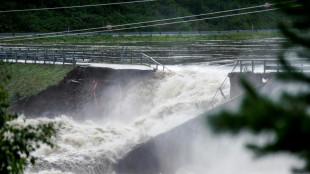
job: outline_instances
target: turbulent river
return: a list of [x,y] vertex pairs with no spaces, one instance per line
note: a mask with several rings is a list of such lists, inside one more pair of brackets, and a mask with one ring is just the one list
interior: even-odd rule
[[[212,98],[217,89],[231,69],[231,66],[211,66],[207,64],[199,64],[194,65],[177,65],[169,67],[177,74],[171,74],[160,80],[139,84],[130,90],[128,94],[115,101],[119,107],[112,108],[108,115],[88,120],[82,122],[74,120],[74,116],[66,115],[61,115],[53,119],[41,118],[29,120],[33,125],[42,122],[49,122],[60,123],[61,127],[57,136],[54,141],[57,146],[53,149],[42,147],[35,154],[39,159],[36,166],[28,168],[27,173],[74,173],[78,174],[87,173],[114,173],[112,166],[115,163],[139,144],[145,142],[158,134],[163,133],[184,122],[206,111],[209,102]],[[240,137],[221,136],[218,138],[207,132],[201,141],[205,141],[206,147],[199,147],[200,150],[195,150],[195,166],[181,166],[177,173],[245,173],[289,173],[289,167],[293,164],[298,164],[295,160],[286,155],[268,157],[255,162],[252,155],[244,149],[243,143],[251,137],[247,134]],[[223,93],[228,94],[229,87],[226,87]],[[218,96],[217,101],[222,100],[221,96]]]
[[[35,167],[29,169],[30,173],[36,171],[42,171],[51,169],[76,173],[102,173],[99,171],[108,171],[111,164],[116,162],[121,158],[135,146],[188,120],[200,114],[207,109],[208,103],[212,98],[218,87],[225,77],[230,67],[224,66],[210,66],[206,64],[194,65],[173,66],[169,67],[177,74],[169,74],[164,79],[138,84],[131,89],[128,93],[117,100],[117,107],[111,108],[107,115],[101,117],[105,119],[95,118],[81,122],[73,120],[74,116],[62,115],[53,119],[42,118],[31,120],[35,124],[41,122],[52,122],[61,124],[61,128],[55,140],[56,148],[52,149],[46,147],[41,149],[35,153],[40,159]],[[224,90],[227,93],[228,88]]]
[[[36,165],[27,168],[26,173],[53,174],[51,173],[97,174],[106,173],[111,174],[115,173],[113,165],[140,144],[146,142],[154,137],[171,129],[207,111],[210,102],[216,91],[232,68],[231,64],[220,65],[221,63],[238,58],[253,57],[258,57],[265,51],[265,56],[273,57],[278,50],[278,43],[268,40],[244,43],[240,42],[229,43],[224,41],[218,41],[199,43],[193,43],[180,56],[181,49],[170,46],[170,53],[160,54],[154,53],[153,57],[164,58],[173,55],[184,58],[184,55],[203,56],[209,63],[195,63],[167,66],[174,72],[156,80],[150,80],[138,83],[129,89],[127,93],[115,92],[114,100],[105,102],[105,104],[113,103],[108,111],[82,121],[75,120],[73,115],[60,115],[54,118],[44,118],[28,119],[29,124],[37,124],[43,122],[51,122],[60,124],[59,132],[53,141],[57,145],[53,149],[43,146],[33,154],[38,157]],[[180,166],[176,173],[181,174],[190,174],[194,173],[201,174],[207,173],[216,174],[247,174],[251,173],[264,174],[290,173],[290,166],[295,165],[300,165],[300,161],[286,154],[275,156],[269,156],[255,161],[253,154],[244,148],[244,144],[248,139],[252,141],[253,137],[245,133],[240,136],[233,137],[229,135],[214,136],[206,125],[200,145],[195,144],[192,156],[192,163],[187,166]],[[224,95],[229,95],[229,85],[223,89]],[[215,98],[216,103],[224,100],[220,95]],[[200,46],[201,50],[194,55],[193,49]],[[255,140],[262,142],[266,141],[266,136]],[[148,51],[151,56],[152,51]],[[216,64],[212,63],[216,60]]]

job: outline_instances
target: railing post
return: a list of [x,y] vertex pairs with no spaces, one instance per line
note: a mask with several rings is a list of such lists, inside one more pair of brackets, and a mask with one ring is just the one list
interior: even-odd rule
[[28,48],[26,53],[28,54],[25,56],[25,62],[28,58],[29,50]]
[[53,63],[55,66],[55,52],[53,52]]
[[73,53],[73,62],[72,62],[75,67],[75,55]]
[[131,52],[131,59],[130,60],[132,65],[133,63],[133,54]]
[[[12,48],[10,48],[9,57],[10,55],[12,60],[13,57],[13,56],[12,53],[13,55]],[[12,62],[13,62],[14,61],[12,61]]]
[[251,64],[252,62],[252,71],[254,74],[254,61],[252,60]]
[[46,61],[46,52],[44,52],[43,55],[43,62],[45,65]]
[[66,60],[65,54],[64,52],[63,55],[63,66],[65,63],[65,58]]
[[[24,61],[25,65],[27,62],[27,56],[26,55],[24,59],[25,63]],[[21,56],[22,58],[22,53]],[[19,51],[20,51],[20,50],[19,49]]]
[[143,54],[141,52],[140,59],[140,66],[142,63],[142,58]]
[[27,57],[27,53],[29,52],[26,52],[22,55],[24,55],[25,62],[26,64]]
[[90,57],[90,62],[94,62],[94,51],[92,51],[92,57]]
[[37,56],[38,53],[35,54],[34,52],[34,64],[36,64],[36,60]]
[[264,58],[264,75],[266,71],[266,60]]
[[242,73],[242,67],[243,69],[242,64],[242,60],[240,60],[240,73]]
[[279,62],[277,60],[277,72],[279,72]]
[[121,59],[121,63],[123,63],[124,51],[124,46],[122,46]]
[[7,63],[9,59],[8,56],[8,51],[6,51],[6,61]]
[[225,100],[227,99],[222,90],[220,86],[219,90],[222,96]]
[[15,50],[15,63],[17,63],[17,52]]

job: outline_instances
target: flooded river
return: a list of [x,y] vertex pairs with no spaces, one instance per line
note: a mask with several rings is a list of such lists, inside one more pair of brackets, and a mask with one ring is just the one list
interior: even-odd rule
[[[170,130],[181,124],[186,122],[207,111],[208,105],[214,94],[232,68],[232,63],[239,58],[276,58],[281,48],[282,39],[263,39],[261,40],[238,40],[234,41],[216,40],[185,42],[139,42],[107,43],[101,42],[72,44],[58,43],[51,46],[47,44],[33,45],[0,45],[4,47],[46,49],[97,50],[106,51],[120,49],[124,46],[129,50],[137,52],[142,52],[154,58],[161,63],[174,64],[167,66],[176,73],[170,74],[161,79],[151,80],[146,83],[137,83],[134,88],[129,88],[127,94],[115,95],[113,101],[105,101],[104,103],[114,102],[117,107],[113,107],[108,111],[84,121],[75,120],[73,115],[60,115],[54,118],[38,118],[28,120],[33,124],[44,122],[62,123],[57,137],[53,140],[57,146],[53,149],[42,147],[34,153],[38,158],[37,165],[27,168],[27,173],[50,174],[54,173],[95,174],[113,174],[117,173],[113,168],[117,162],[138,146],[165,132]],[[300,165],[300,161],[287,155],[268,157],[257,162],[253,158],[252,153],[244,149],[244,141],[253,138],[249,135],[244,134],[236,138],[227,135],[216,137],[207,128],[200,132],[199,140],[194,142],[190,149],[185,150],[190,153],[191,161],[188,165],[177,166],[176,174],[190,174],[194,173],[201,174],[207,173],[216,174],[246,174],[250,173],[267,174],[290,173],[290,167],[296,164]],[[227,96],[229,92],[229,85],[222,90]],[[221,96],[217,96],[216,102],[224,101]],[[169,166],[164,158],[162,166]],[[179,143],[188,139],[184,137]],[[127,170],[124,174],[131,173]],[[112,88],[111,94],[115,93]]]

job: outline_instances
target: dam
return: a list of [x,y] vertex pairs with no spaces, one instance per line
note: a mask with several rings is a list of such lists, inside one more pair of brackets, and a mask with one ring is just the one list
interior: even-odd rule
[[[236,55],[244,56],[234,49],[235,57],[214,61],[168,65],[169,69],[176,73],[158,71],[144,72],[132,70],[116,70],[81,67],[71,74],[69,73],[62,83],[50,89],[54,93],[42,93],[27,101],[21,102],[17,109],[23,109],[30,124],[46,123],[51,122],[61,125],[57,136],[54,140],[56,147],[52,149],[42,146],[34,155],[38,157],[36,165],[27,167],[26,173],[95,174],[105,173],[114,174],[156,173],[179,174],[198,173],[224,174],[239,173],[243,174],[254,173],[268,174],[277,173],[290,173],[290,166],[302,165],[302,162],[286,154],[271,156],[255,161],[253,154],[245,149],[244,145],[247,141],[255,139],[263,143],[270,135],[262,136],[257,139],[246,133],[236,137],[229,135],[216,136],[210,131],[204,118],[210,114],[210,103],[212,99],[215,107],[226,100],[220,94],[213,99],[214,95],[234,66]],[[204,52],[208,56],[221,54],[224,58],[228,54],[223,47],[215,48],[208,45],[212,51],[208,53]],[[236,109],[240,98],[236,98],[232,101],[221,106],[225,108]],[[225,96],[230,96],[230,85],[224,85],[221,90]],[[54,105],[47,103],[42,104],[42,101],[51,101]],[[68,86],[74,90],[62,91]],[[38,110],[27,110],[28,106],[32,107]],[[186,53],[191,52],[189,48]],[[159,55],[165,57],[167,54]],[[96,99],[93,97],[95,91]]]

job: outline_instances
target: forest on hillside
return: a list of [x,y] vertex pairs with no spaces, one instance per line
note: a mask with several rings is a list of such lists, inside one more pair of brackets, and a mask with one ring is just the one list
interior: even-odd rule
[[[22,12],[6,13],[0,13],[0,32],[52,32],[65,31],[69,26],[71,30],[98,27],[102,27],[108,25],[114,25],[147,21],[161,19],[220,11],[262,5],[267,1],[257,0],[235,0],[233,1],[223,0],[158,0],[157,1],[117,5],[66,9]],[[255,29],[271,29],[277,27],[277,20],[283,17],[277,12],[268,12],[216,19],[204,20],[188,23],[159,26],[127,30],[128,31],[178,31],[233,30],[241,30],[252,29],[252,24]],[[124,2],[124,0],[50,0],[4,0],[0,2],[0,11],[20,9],[25,9],[70,6],[91,4]],[[263,7],[255,9],[250,9],[246,11],[238,11],[231,13],[218,14],[213,16],[232,14],[265,9]],[[179,19],[178,21],[187,19]],[[203,17],[195,17],[198,18],[205,18]]]

